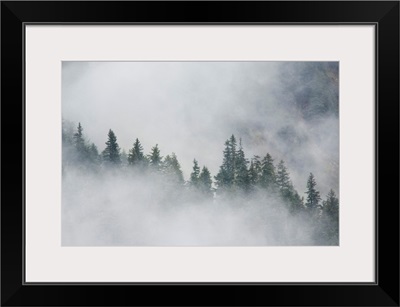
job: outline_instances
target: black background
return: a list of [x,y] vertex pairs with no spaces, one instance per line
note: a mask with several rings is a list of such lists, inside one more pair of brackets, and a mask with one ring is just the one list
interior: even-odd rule
[[[12,2],[1,2],[1,214],[1,304],[5,306],[69,306],[176,305],[275,306],[319,306],[323,305],[358,306],[399,306],[399,1],[363,2],[173,2],[80,2],[76,1]],[[211,23],[215,24],[258,23],[266,24],[277,23],[346,23],[366,23],[377,24],[377,59],[376,150],[377,242],[377,284],[256,284],[96,284],[41,285],[23,284],[23,257],[24,151],[23,23],[100,23],[104,22],[121,23]]]

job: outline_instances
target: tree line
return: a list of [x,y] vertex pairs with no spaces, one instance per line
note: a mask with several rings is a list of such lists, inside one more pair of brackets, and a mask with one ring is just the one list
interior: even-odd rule
[[85,170],[98,171],[102,169],[119,169],[130,170],[138,174],[148,173],[159,174],[168,183],[196,193],[201,199],[226,200],[231,200],[237,197],[245,198],[255,193],[262,193],[279,199],[290,215],[299,216],[313,227],[316,237],[321,244],[337,245],[339,238],[339,200],[332,188],[323,201],[319,191],[318,192],[316,179],[313,173],[309,173],[306,183],[305,197],[301,196],[295,188],[290,178],[290,174],[283,159],[276,166],[272,157],[268,152],[263,158],[256,155],[250,159],[246,158],[241,139],[237,140],[234,135],[225,141],[222,163],[217,174],[213,178],[207,166],[201,167],[196,159],[193,160],[193,167],[189,179],[185,181],[178,158],[175,153],[163,157],[157,144],[151,148],[150,152],[146,155],[140,141],[136,138],[128,152],[121,150],[114,132],[110,128],[104,150],[100,153],[94,143],[89,143],[83,133],[83,128],[80,122],[74,131],[69,130],[63,125],[62,133],[63,149],[63,172],[71,166]]

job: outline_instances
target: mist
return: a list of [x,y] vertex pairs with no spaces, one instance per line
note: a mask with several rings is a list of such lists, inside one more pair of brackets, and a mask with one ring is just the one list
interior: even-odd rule
[[[315,234],[321,230],[321,222],[311,222],[305,203],[308,177],[312,172],[315,176],[322,203],[331,189],[339,194],[339,172],[338,63],[330,62],[62,62],[62,115],[64,122],[63,131],[68,131],[70,142],[63,145],[62,212],[62,245],[67,246],[189,246],[330,245]],[[294,214],[278,190],[273,192],[254,187],[251,192],[235,191],[228,195],[220,193],[215,178],[223,162],[224,142],[232,135],[240,139],[248,162],[256,155],[262,158],[268,153],[273,157],[276,166],[281,159],[285,162],[294,191],[302,197],[303,211]],[[142,172],[134,171],[124,160],[116,170],[105,167],[100,154],[95,167],[79,160],[74,152],[74,134],[78,123],[82,124],[86,145],[94,144],[101,153],[106,148],[107,134],[112,128],[122,153],[128,153],[136,139],[140,140],[146,155],[157,144],[163,157],[176,153],[184,180],[181,184],[172,183],[161,173],[146,171]],[[210,170],[212,182],[212,196],[208,198],[189,187],[194,159]]]

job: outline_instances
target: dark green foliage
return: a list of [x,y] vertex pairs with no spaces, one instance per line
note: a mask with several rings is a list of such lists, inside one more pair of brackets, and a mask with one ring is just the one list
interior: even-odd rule
[[99,154],[97,148],[94,143],[89,144],[84,135],[82,126],[79,122],[76,129],[74,132],[73,124],[67,121],[63,120],[62,139],[62,146],[63,158],[62,169],[64,175],[65,169],[73,166],[79,169],[86,171],[97,171],[97,169],[100,164],[100,159]]
[[102,153],[103,162],[107,165],[120,165],[121,163],[121,159],[120,148],[117,142],[117,138],[113,131],[110,129],[108,133],[108,139],[106,143],[106,147]]
[[198,185],[200,172],[200,167],[199,169],[198,163],[196,159],[194,159],[193,162],[193,170],[191,174],[190,175],[190,186],[195,187],[199,186]]
[[160,155],[160,151],[158,147],[158,144],[156,144],[151,150],[151,152],[148,156],[149,163],[153,171],[160,171],[162,168],[162,156]]
[[203,166],[202,170],[198,178],[198,188],[203,195],[209,198],[212,198],[213,196],[212,182],[211,175],[207,167]]
[[236,153],[235,158],[235,187],[242,191],[247,192],[249,191],[250,184],[250,180],[249,173],[247,167],[248,161],[245,157],[244,151],[243,151],[241,139],[240,138],[239,144],[239,148]]
[[[220,168],[219,172],[215,178],[218,189],[217,191],[224,193],[229,191],[231,193],[236,191],[249,192],[251,185],[251,181],[255,178],[251,178],[247,166],[249,162],[246,158],[242,146],[240,139],[239,149],[237,149],[237,143],[236,139],[233,134],[225,143],[225,148],[223,152],[223,162]],[[254,171],[254,164],[253,169]]]
[[137,137],[136,140],[133,145],[133,148],[129,150],[128,159],[128,164],[132,166],[139,167],[144,167],[147,165],[148,161],[143,152],[143,147]]
[[84,146],[83,131],[83,129],[80,123],[78,123],[77,130],[77,131],[74,135],[74,143],[77,149],[78,148]]
[[276,184],[278,188],[282,191],[286,190],[290,190],[292,188],[292,184],[290,179],[289,174],[283,160],[281,160],[278,165],[277,167],[276,180]]
[[307,208],[311,214],[315,214],[317,213],[319,208],[320,208],[320,201],[321,199],[319,191],[316,190],[316,181],[314,176],[311,172],[310,174],[307,183],[307,188],[306,195],[307,193],[306,206]]
[[262,170],[260,158],[259,156],[254,156],[251,160],[249,169],[248,173],[249,179],[249,186],[250,190],[254,190],[258,185],[260,181],[262,173]]
[[202,198],[206,197],[207,198],[212,198],[213,196],[212,182],[211,175],[207,167],[203,166],[203,167],[200,173],[200,168],[196,159],[194,159],[193,162],[193,169],[191,175],[190,173],[190,177],[189,186],[190,190],[196,193],[200,193]]
[[77,132],[74,134],[73,139],[73,143],[75,147],[77,155],[78,160],[80,160],[82,162],[88,159],[88,148],[86,147],[85,140],[83,136],[83,129],[80,123],[78,123]]
[[295,189],[291,181],[289,173],[287,169],[283,160],[281,160],[277,166],[276,181],[276,185],[279,190],[282,199],[288,207],[290,213],[297,214],[304,210],[304,201],[302,197],[298,193]]
[[302,212],[305,210],[304,203],[304,198],[299,195],[297,191],[293,189],[291,190],[290,191],[290,199],[289,197],[290,205],[290,212],[293,214],[297,214]]
[[233,134],[225,143],[225,148],[223,152],[223,162],[220,168],[219,173],[215,176],[216,184],[221,191],[227,190],[233,187],[235,181],[236,155],[236,139]]
[[327,195],[327,199],[323,201],[322,208],[321,221],[322,227],[321,231],[323,236],[324,236],[323,241],[327,242],[332,245],[339,245],[339,201],[335,194],[335,192],[331,189]]
[[163,167],[163,171],[167,178],[168,181],[169,179],[172,183],[176,184],[183,185],[184,181],[183,175],[181,169],[181,167],[178,161],[177,157],[175,153],[170,154],[172,155],[167,155],[164,160]]
[[275,188],[276,182],[276,176],[275,167],[273,163],[273,159],[269,153],[268,152],[261,162],[261,174],[260,183],[261,187],[272,190]]

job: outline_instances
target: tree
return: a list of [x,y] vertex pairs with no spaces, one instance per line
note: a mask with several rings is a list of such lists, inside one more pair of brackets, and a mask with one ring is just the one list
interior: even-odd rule
[[321,199],[319,191],[316,190],[316,181],[314,176],[311,172],[310,174],[307,183],[307,189],[306,193],[307,195],[306,206],[307,208],[310,212],[311,213],[315,214],[319,208],[320,208],[319,203]]
[[194,159],[193,162],[193,170],[191,174],[190,175],[190,186],[195,187],[199,186],[198,185],[200,172],[200,167],[199,169],[198,163],[196,159]]
[[273,190],[275,186],[276,182],[276,178],[275,167],[273,163],[273,161],[274,161],[269,153],[268,152],[261,162],[261,174],[260,183],[262,187],[271,190]]
[[121,162],[120,152],[120,148],[117,142],[117,138],[112,130],[110,129],[108,133],[108,139],[106,143],[106,147],[102,153],[103,160],[106,164],[115,165],[119,165]]
[[304,206],[304,198],[299,195],[297,191],[293,189],[293,190],[290,191],[290,212],[293,214],[297,214],[301,212],[305,209]]
[[220,168],[219,173],[215,176],[216,184],[220,190],[225,190],[231,188],[233,185],[235,180],[236,158],[236,139],[233,134],[225,143],[225,148],[223,152],[223,162]]
[[153,170],[158,171],[160,171],[162,167],[162,156],[160,155],[160,151],[158,147],[158,144],[157,144],[151,149],[151,153],[148,155],[149,163]]
[[322,231],[324,238],[328,244],[337,245],[339,244],[339,201],[335,194],[335,192],[331,189],[329,192],[325,201],[323,201],[322,208]]
[[129,150],[128,159],[128,164],[132,166],[136,166],[143,167],[147,164],[147,160],[143,152],[143,147],[137,137],[136,140],[133,145],[133,148]]
[[213,197],[212,182],[211,175],[207,167],[203,166],[203,167],[198,179],[198,187],[201,192],[207,197],[207,196],[212,198]]
[[228,166],[229,173],[233,184],[235,178],[236,165],[237,157],[236,145],[237,146],[235,135],[234,137],[233,133],[229,140],[229,145],[228,145],[230,153],[230,163],[228,164],[229,168]]
[[290,179],[289,174],[283,160],[281,160],[278,165],[277,168],[276,179],[276,183],[278,187],[281,191],[285,190],[289,190],[292,186],[291,180]]
[[244,151],[243,151],[241,139],[240,138],[239,144],[239,148],[236,153],[235,170],[235,186],[241,190],[246,192],[249,191],[250,180],[248,171],[247,167],[248,161],[245,157]]
[[261,166],[260,157],[256,155],[251,159],[249,170],[248,173],[249,179],[249,183],[250,189],[254,189],[259,183],[261,176]]
[[181,185],[183,185],[184,181],[183,175],[180,164],[179,163],[177,157],[175,153],[172,153],[171,156],[167,155],[164,160],[163,167],[164,174],[167,176],[168,180],[174,183]]
[[82,161],[80,162],[87,160],[87,155],[88,151],[86,146],[84,137],[83,136],[83,129],[80,123],[78,123],[77,130],[77,131],[73,136],[73,141],[77,154],[78,160]]

